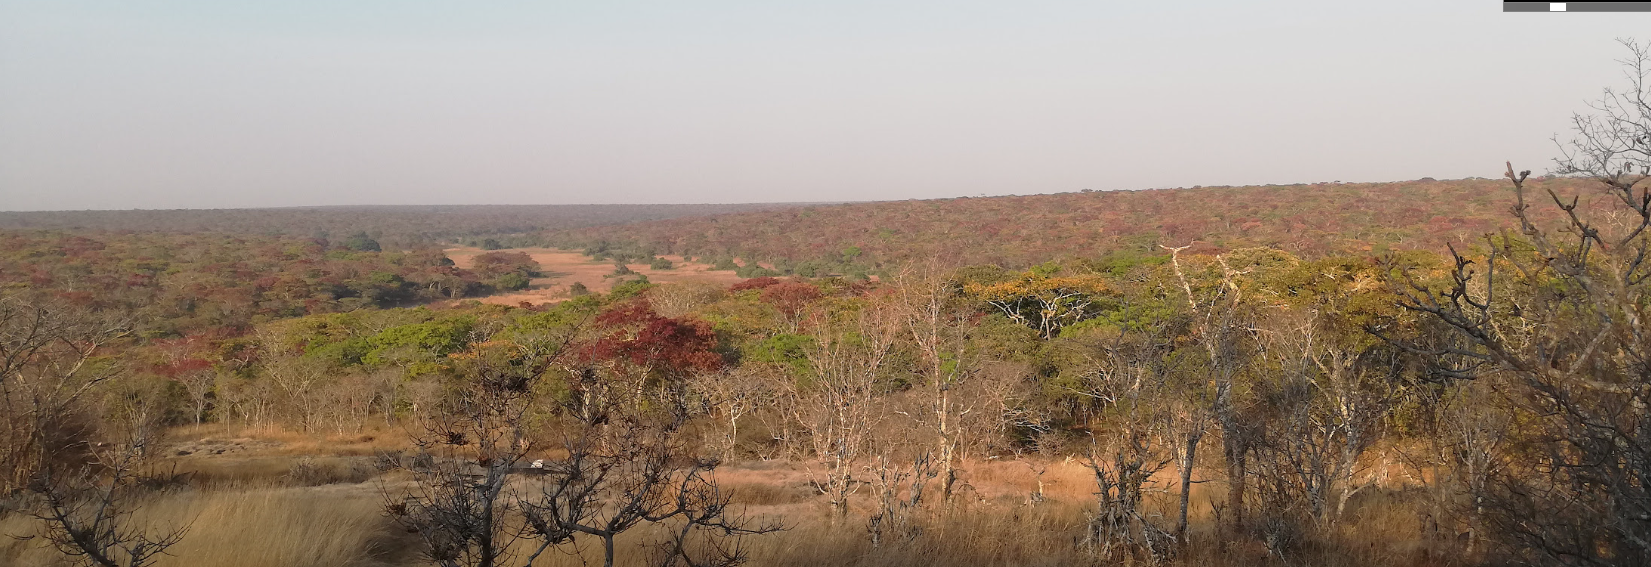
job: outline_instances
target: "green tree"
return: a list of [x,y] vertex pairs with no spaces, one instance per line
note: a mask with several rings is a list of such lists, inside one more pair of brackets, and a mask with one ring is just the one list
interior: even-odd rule
[[356,251],[360,251],[381,252],[380,243],[364,232],[357,232],[346,239],[342,245],[345,249]]

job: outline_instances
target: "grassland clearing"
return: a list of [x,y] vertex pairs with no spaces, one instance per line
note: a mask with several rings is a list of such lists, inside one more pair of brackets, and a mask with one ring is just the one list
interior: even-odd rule
[[[537,304],[558,302],[569,298],[569,288],[575,283],[582,283],[590,292],[607,293],[622,279],[614,275],[616,266],[613,262],[596,260],[576,251],[548,248],[520,248],[507,251],[526,253],[540,265],[541,277],[534,278],[526,290],[501,293],[479,298],[482,303],[517,305],[524,302]],[[712,270],[712,265],[686,261],[680,256],[665,255],[661,257],[671,261],[673,268],[661,270],[639,263],[625,264],[631,271],[646,276],[652,283],[705,282],[725,287],[743,280],[732,271]],[[458,267],[468,269],[474,265],[474,258],[489,251],[476,248],[451,248],[444,251]]]

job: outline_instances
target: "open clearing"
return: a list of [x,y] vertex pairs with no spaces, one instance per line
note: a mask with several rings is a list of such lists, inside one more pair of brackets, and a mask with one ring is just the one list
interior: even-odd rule
[[[576,251],[548,248],[501,249],[496,252],[526,252],[540,265],[541,277],[532,279],[529,289],[477,298],[480,302],[507,305],[517,305],[523,302],[537,304],[558,302],[569,298],[568,289],[575,282],[582,283],[592,292],[608,292],[623,277],[613,275],[616,266],[613,262],[595,260]],[[673,263],[673,268],[666,270],[655,270],[644,264],[626,264],[631,271],[645,275],[652,283],[668,283],[690,281],[708,282],[726,286],[744,280],[731,271],[712,271],[710,265],[697,262],[684,262],[681,256],[661,255]],[[471,269],[475,257],[492,251],[466,247],[446,249],[445,253],[461,268]]]

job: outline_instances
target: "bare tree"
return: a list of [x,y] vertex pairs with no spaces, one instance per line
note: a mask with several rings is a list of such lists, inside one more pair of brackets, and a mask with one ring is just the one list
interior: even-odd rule
[[1411,281],[1403,305],[1452,331],[1449,341],[1411,347],[1431,358],[1440,376],[1493,380],[1512,394],[1506,397],[1519,416],[1518,440],[1500,448],[1500,465],[1483,469],[1487,477],[1472,495],[1490,534],[1500,538],[1510,552],[1546,562],[1575,565],[1641,565],[1651,558],[1651,431],[1651,336],[1643,328],[1645,306],[1651,301],[1647,260],[1651,245],[1651,115],[1651,46],[1624,40],[1631,56],[1623,62],[1629,83],[1626,89],[1607,90],[1592,115],[1576,117],[1573,139],[1558,162],[1560,173],[1584,176],[1602,189],[1603,202],[1589,201],[1604,213],[1585,214],[1580,197],[1563,198],[1550,186],[1545,191],[1558,212],[1559,228],[1542,228],[1527,199],[1528,171],[1515,173],[1510,163],[1506,173],[1517,199],[1512,211],[1520,226],[1517,233],[1488,238],[1489,256],[1474,261],[1452,251],[1456,262],[1443,286]]
[[94,464],[72,471],[57,471],[50,467],[44,468],[31,483],[30,488],[41,499],[32,515],[43,522],[43,538],[60,551],[83,564],[101,567],[141,567],[151,564],[186,535],[188,525],[152,531],[132,518],[132,507],[140,489],[139,468],[144,461],[150,439],[140,431],[138,436],[99,453]]
[[[285,352],[278,352],[271,348],[265,354],[263,368],[266,377],[280,395],[280,403],[294,413],[291,417],[304,432],[313,432],[320,428],[325,414],[326,405],[330,402],[326,387],[333,381],[332,371],[324,361]],[[267,337],[260,337],[263,345],[276,345],[280,343]]]
[[713,303],[722,298],[725,292],[721,286],[703,282],[690,281],[662,284],[649,289],[646,294],[648,301],[662,315],[668,317],[680,317],[686,315],[699,308]]
[[0,493],[8,493],[26,485],[42,468],[58,460],[71,467],[84,455],[86,444],[95,430],[92,420],[83,414],[85,398],[98,386],[118,375],[114,361],[98,358],[104,346],[124,336],[130,324],[119,315],[66,305],[42,296],[0,294]]
[[1258,483],[1272,513],[1297,513],[1319,524],[1330,524],[1340,518],[1352,496],[1370,484],[1355,482],[1361,456],[1377,440],[1382,422],[1398,395],[1399,375],[1405,368],[1399,353],[1350,326],[1337,327],[1332,321],[1338,306],[1323,302],[1309,309],[1277,314],[1262,335],[1263,353],[1273,359],[1272,371],[1256,382],[1269,427],[1257,439],[1255,453],[1262,471]]
[[676,492],[675,516],[667,516],[666,521],[675,521],[676,525],[671,527],[669,539],[658,546],[658,559],[655,563],[663,567],[735,567],[745,563],[749,558],[748,549],[743,546],[744,536],[767,534],[787,529],[780,521],[766,521],[754,522],[742,514],[733,512],[730,506],[732,495],[723,491],[714,480],[709,478],[709,468],[701,467],[699,471],[681,475],[682,480]]
[[748,559],[739,538],[781,530],[777,523],[753,523],[729,510],[730,495],[721,490],[712,476],[718,461],[694,458],[681,440],[682,415],[644,415],[630,412],[631,404],[622,404],[606,415],[606,424],[571,423],[562,448],[567,456],[542,463],[535,471],[539,490],[521,500],[525,523],[538,544],[528,563],[548,549],[577,543],[578,538],[586,536],[600,539],[605,567],[614,565],[616,537],[644,523],[668,524],[670,538],[657,546],[659,564],[731,567]]
[[922,504],[928,483],[942,474],[930,453],[922,452],[911,459],[911,466],[906,466],[890,456],[891,450],[879,453],[874,462],[866,467],[875,498],[875,507],[867,521],[873,547],[879,547],[891,539],[911,540],[921,533],[916,514]]
[[935,432],[934,459],[938,465],[942,500],[949,501],[958,475],[956,465],[960,442],[960,421],[978,409],[954,393],[976,373],[978,366],[968,344],[969,319],[973,313],[962,305],[961,287],[950,278],[949,270],[936,260],[902,270],[894,279],[897,306],[920,359],[919,371],[925,378],[929,392],[927,405],[915,419]]
[[1147,516],[1145,503],[1146,487],[1152,476],[1169,464],[1174,457],[1163,458],[1151,435],[1137,429],[1117,438],[1105,448],[1095,443],[1084,463],[1093,473],[1097,488],[1098,511],[1091,516],[1083,544],[1096,556],[1112,560],[1119,560],[1131,557],[1157,562],[1172,556],[1175,537]]
[[213,398],[213,392],[219,380],[217,372],[207,369],[187,372],[175,378],[176,382],[182,387],[190,403],[193,422],[198,426],[203,422],[210,404]]
[[487,364],[450,402],[450,407],[424,426],[425,432],[414,437],[421,454],[412,468],[416,481],[413,492],[400,499],[390,498],[386,509],[391,517],[424,540],[428,559],[444,567],[489,567],[505,564],[512,558],[511,545],[526,536],[509,521],[510,514],[520,509],[506,494],[507,480],[522,465],[529,449],[526,415],[531,405],[531,371],[523,373]]
[[764,407],[771,405],[777,395],[775,386],[766,374],[774,369],[752,363],[720,372],[697,374],[690,378],[690,389],[701,396],[705,402],[726,426],[721,444],[723,460],[733,460],[737,455],[740,419]]
[[[538,382],[563,370],[556,364],[578,333],[578,324],[553,336],[478,341],[472,350],[456,355],[449,399],[414,439],[423,451],[414,463],[415,489],[401,498],[389,498],[385,510],[398,522],[424,539],[428,559],[445,567],[494,567],[522,559],[528,566],[548,550],[576,545],[584,536],[601,540],[606,566],[614,565],[616,537],[645,522],[669,525],[672,538],[658,546],[662,564],[732,566],[744,561],[747,554],[739,544],[740,537],[778,530],[778,524],[752,524],[729,510],[730,496],[718,487],[711,475],[718,462],[694,457],[682,440],[687,408],[680,389],[661,389],[653,394],[675,397],[641,399],[652,391],[621,386],[561,407],[537,402]],[[543,411],[539,419],[561,427],[563,457],[526,461],[534,449],[530,416]]]
[[1640,43],[1633,39],[1618,39],[1629,55],[1621,61],[1625,82],[1622,87],[1606,87],[1599,99],[1588,103],[1593,113],[1575,113],[1572,117],[1572,135],[1568,141],[1555,140],[1561,151],[1561,157],[1556,159],[1557,173],[1561,175],[1580,175],[1606,185],[1609,194],[1631,209],[1644,209],[1646,205],[1638,199],[1637,186],[1651,177],[1651,42]]
[[824,495],[839,519],[846,515],[849,497],[860,485],[853,476],[867,452],[871,433],[882,414],[877,405],[885,387],[883,376],[898,330],[897,322],[883,306],[873,304],[850,310],[816,314],[813,332],[815,343],[808,353],[812,377],[811,383],[794,387],[791,393],[797,400],[791,405],[794,419],[808,434],[816,457],[823,461],[824,470],[811,476],[811,482]]

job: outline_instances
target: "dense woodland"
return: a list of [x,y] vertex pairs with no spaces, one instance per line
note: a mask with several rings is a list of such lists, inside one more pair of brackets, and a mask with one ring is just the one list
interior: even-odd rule
[[[1023,268],[1049,261],[1091,257],[1103,251],[1140,250],[1156,253],[1159,246],[1192,245],[1195,254],[1262,246],[1306,256],[1342,253],[1377,255],[1396,250],[1442,251],[1447,244],[1475,245],[1483,234],[1506,226],[1513,195],[1504,182],[1486,179],[1424,180],[1394,183],[1347,183],[1094,192],[829,205],[553,231],[542,236],[547,242],[567,248],[624,251],[643,254],[678,254],[712,258],[733,257],[771,263],[787,273],[815,274],[887,271],[914,260],[944,255],[965,263]],[[1576,179],[1560,177],[1528,181],[1536,192],[1552,189],[1572,195],[1585,186]]]
[[[692,282],[656,286],[634,276],[607,293],[514,307],[452,300],[521,285],[537,268],[525,254],[497,251],[458,271],[435,249],[389,249],[365,231],[333,240],[209,232],[6,231],[0,247],[0,528],[27,531],[0,551],[4,561],[119,566],[195,564],[214,525],[156,520],[175,502],[255,492],[266,502],[307,489],[335,504],[305,511],[306,524],[340,514],[348,486],[374,483],[370,519],[327,535],[373,532],[359,556],[316,555],[295,564],[569,565],[901,564],[1648,565],[1651,554],[1651,335],[1643,328],[1651,298],[1651,110],[1637,81],[1638,98],[1607,94],[1558,163],[1561,176],[1537,180],[1509,165],[1502,181],[1205,189],[850,205],[732,215],[564,233],[631,237],[583,244],[607,257],[669,253],[828,263],[826,273],[750,278],[730,287]],[[287,432],[310,440],[394,436],[405,441],[361,456],[373,466],[333,475],[299,458],[276,489],[175,473],[171,432]],[[799,471],[807,494],[785,497],[787,487],[746,482],[768,500],[740,498],[725,471]],[[1012,498],[983,493],[1010,466],[1029,479]],[[1079,489],[1044,482],[1063,466],[1084,471]],[[1634,44],[1640,78],[1651,77],[1651,52]],[[843,269],[877,270],[877,279],[830,276]],[[262,537],[219,543],[236,551]]]
[[457,238],[479,243],[488,236],[507,240],[540,231],[600,225],[612,225],[685,216],[705,215],[788,207],[784,204],[686,204],[678,205],[490,205],[301,207],[266,209],[0,212],[0,229],[135,232],[204,233],[342,239],[361,232],[381,242],[385,248],[404,249],[427,247]]
[[179,338],[201,334],[224,337],[244,335],[260,322],[308,314],[406,306],[524,287],[538,266],[523,255],[500,251],[479,256],[472,270],[459,269],[438,250],[386,251],[363,232],[335,242],[322,238],[292,238],[200,233],[74,233],[50,231],[0,232],[0,289],[48,295],[58,301],[94,310],[118,310],[129,315],[139,336],[154,338]]

